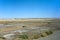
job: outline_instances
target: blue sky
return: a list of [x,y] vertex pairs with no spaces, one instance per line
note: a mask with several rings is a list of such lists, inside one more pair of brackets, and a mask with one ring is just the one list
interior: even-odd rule
[[60,18],[60,1],[58,0],[0,0],[0,18]]

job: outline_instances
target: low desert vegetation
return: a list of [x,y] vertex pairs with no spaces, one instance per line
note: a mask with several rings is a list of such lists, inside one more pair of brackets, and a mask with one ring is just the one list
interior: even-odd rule
[[[20,34],[15,36],[16,37],[12,40],[30,40],[37,39],[48,36],[52,34],[54,32],[50,30],[42,33],[37,33],[32,35],[34,36],[30,36],[24,33],[21,35]],[[0,37],[0,40],[6,40],[6,38],[2,37]]]
[[[48,36],[52,34],[53,32],[51,30],[41,33],[37,33],[32,35],[34,36],[30,36],[26,34],[21,35],[17,35],[15,39],[15,40],[30,40],[37,39]],[[29,38],[30,38],[31,39],[29,39]]]

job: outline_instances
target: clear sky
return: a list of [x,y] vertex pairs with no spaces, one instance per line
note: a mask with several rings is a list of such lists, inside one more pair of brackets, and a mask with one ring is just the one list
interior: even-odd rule
[[0,0],[0,18],[60,18],[60,1],[58,0]]

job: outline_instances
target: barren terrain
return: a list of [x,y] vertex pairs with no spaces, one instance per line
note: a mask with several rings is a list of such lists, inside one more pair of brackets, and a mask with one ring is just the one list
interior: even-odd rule
[[[60,19],[47,19],[49,18],[43,19],[44,18],[40,19],[21,19],[9,20],[0,20],[0,24],[3,24],[5,26],[0,26],[0,33],[7,32],[15,30],[24,29],[22,28],[26,28],[29,27],[27,28],[32,27],[36,26],[37,28],[37,26],[41,27],[45,26],[50,27],[56,27],[60,29]],[[26,27],[23,27],[24,26]]]

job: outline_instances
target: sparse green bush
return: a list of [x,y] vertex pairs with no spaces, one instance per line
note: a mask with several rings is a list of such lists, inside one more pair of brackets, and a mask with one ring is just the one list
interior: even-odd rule
[[32,37],[35,39],[37,39],[41,37],[39,36],[41,35],[37,34]]
[[49,31],[44,32],[48,35],[52,34],[53,33],[50,29]]
[[28,39],[28,36],[24,34],[22,35],[18,35],[18,37],[24,39]]
[[0,37],[0,40],[5,40],[5,38],[4,37]]
[[45,32],[43,33],[41,33],[41,37],[46,37],[47,35]]

